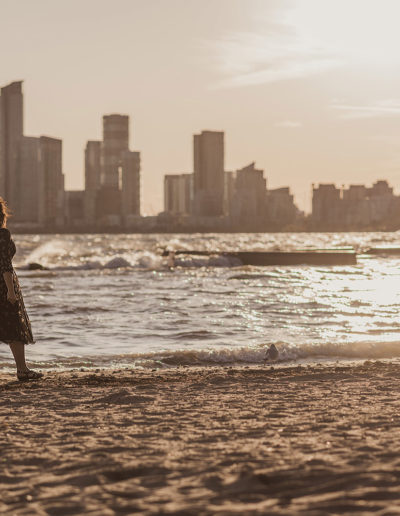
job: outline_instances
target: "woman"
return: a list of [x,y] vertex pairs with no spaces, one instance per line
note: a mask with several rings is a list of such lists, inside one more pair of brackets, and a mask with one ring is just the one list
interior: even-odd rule
[[25,344],[34,343],[30,322],[26,312],[21,291],[16,273],[13,269],[11,261],[16,251],[15,245],[6,226],[8,214],[6,202],[0,196],[0,341],[9,344],[16,363],[18,380],[24,381],[41,378],[44,374],[28,369],[25,360]]

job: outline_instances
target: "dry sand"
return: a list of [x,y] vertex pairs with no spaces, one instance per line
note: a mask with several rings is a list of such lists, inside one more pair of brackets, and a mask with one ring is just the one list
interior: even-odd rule
[[9,374],[0,374],[0,512],[9,515],[112,515],[116,514],[243,515],[277,515],[374,514],[387,516],[400,514],[400,364],[368,362],[362,365],[271,368],[267,367],[183,368],[155,371],[49,372],[44,380],[22,384],[15,382]]

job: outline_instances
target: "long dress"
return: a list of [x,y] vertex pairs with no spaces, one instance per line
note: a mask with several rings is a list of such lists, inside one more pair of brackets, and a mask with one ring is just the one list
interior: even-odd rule
[[[8,229],[4,228],[0,228],[0,341],[5,343],[20,342],[27,344],[34,343],[31,327],[28,315],[25,308],[22,294],[17,276],[13,268],[11,261],[15,254],[16,248]],[[7,299],[7,286],[3,277],[4,272],[11,272],[13,276],[14,289],[17,300],[14,304],[10,303]]]

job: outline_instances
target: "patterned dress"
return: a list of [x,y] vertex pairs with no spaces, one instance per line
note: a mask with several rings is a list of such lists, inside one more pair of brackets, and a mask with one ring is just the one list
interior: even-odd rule
[[[15,244],[11,238],[9,230],[5,228],[0,228],[0,342],[8,343],[15,342],[22,342],[26,344],[34,342],[29,318],[25,309],[24,303],[18,279],[11,262],[16,250]],[[15,304],[10,303],[7,299],[7,287],[3,276],[4,272],[11,272],[13,275],[14,288],[17,300]]]

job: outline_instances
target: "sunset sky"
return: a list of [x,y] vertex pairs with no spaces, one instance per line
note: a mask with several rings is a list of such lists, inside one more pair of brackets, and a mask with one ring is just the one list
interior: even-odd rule
[[83,150],[88,139],[101,139],[102,114],[121,113],[131,116],[131,149],[141,151],[143,214],[157,213],[163,206],[163,174],[192,172],[192,135],[205,129],[225,131],[225,170],[235,170],[253,161],[264,170],[269,188],[291,185],[299,206],[309,212],[311,183],[334,182],[338,184],[368,183],[385,177],[400,194],[400,0],[112,0],[0,0],[0,43],[1,53],[0,86],[15,80],[24,80],[25,108],[25,135],[44,135],[63,138],[65,183],[68,189],[83,189]]

